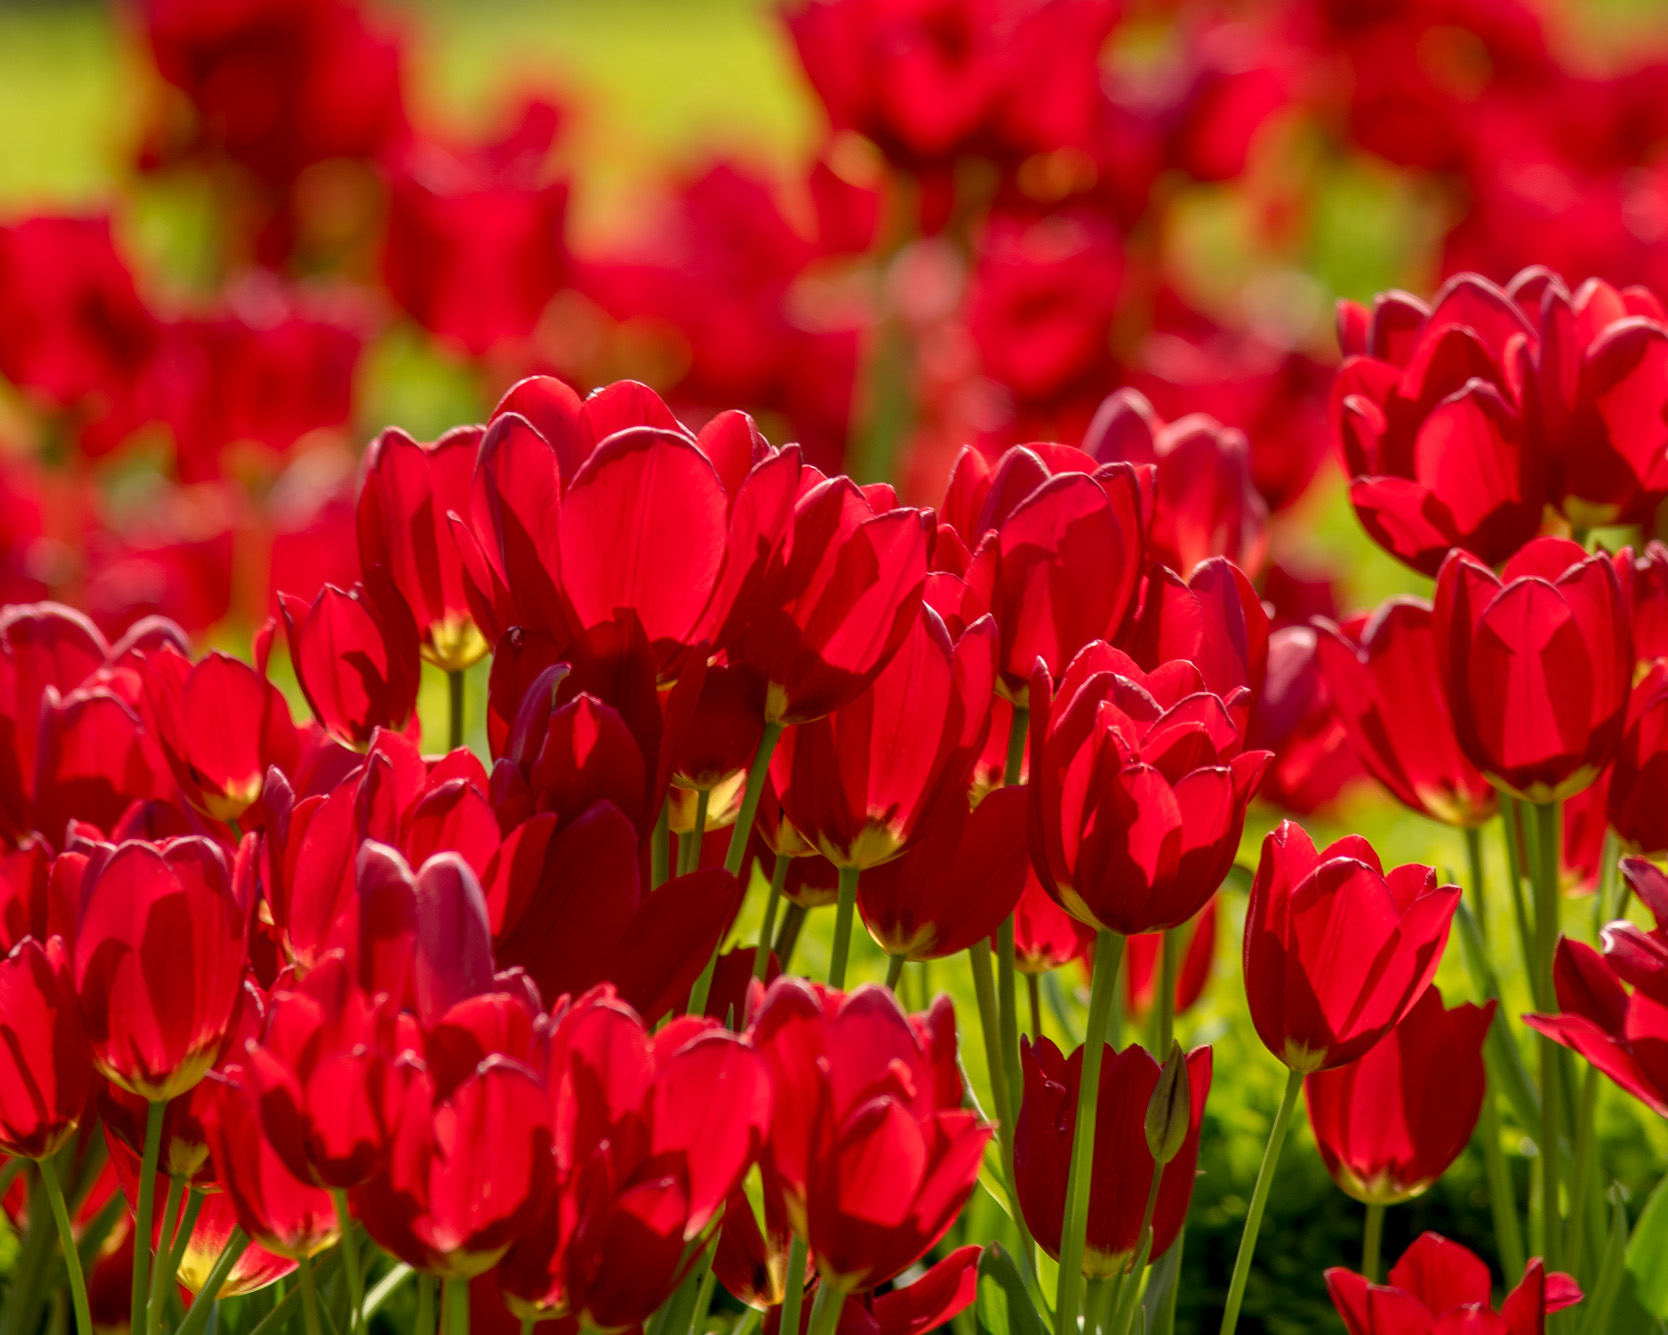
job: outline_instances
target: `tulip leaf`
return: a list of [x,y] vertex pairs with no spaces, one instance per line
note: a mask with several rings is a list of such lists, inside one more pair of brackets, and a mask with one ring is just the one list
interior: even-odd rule
[[1627,1256],[1628,1228],[1627,1211],[1619,1193],[1614,1193],[1612,1203],[1612,1227],[1603,1254],[1598,1277],[1582,1304],[1580,1335],[1601,1335],[1608,1329],[1610,1316],[1622,1280]]
[[1626,1271],[1632,1282],[1632,1295],[1640,1307],[1653,1316],[1668,1317],[1668,1265],[1664,1265],[1663,1258],[1668,1255],[1668,1177],[1654,1189],[1635,1225],[1627,1250]]
[[986,1335],[1046,1335],[1045,1328],[1032,1303],[1014,1260],[999,1243],[993,1242],[985,1247],[979,1261],[977,1295],[975,1312],[980,1330]]
[[1141,1311],[1146,1327],[1157,1335],[1173,1335],[1176,1305],[1185,1234],[1178,1236],[1168,1251],[1151,1266],[1141,1304]]

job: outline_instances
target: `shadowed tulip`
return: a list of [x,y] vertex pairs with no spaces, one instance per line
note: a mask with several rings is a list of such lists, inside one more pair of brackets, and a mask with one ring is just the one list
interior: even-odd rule
[[55,847],[67,847],[66,831],[73,821],[86,821],[103,831],[113,831],[133,803],[169,795],[177,787],[152,733],[144,725],[134,707],[109,689],[81,688],[61,698],[49,685],[41,698],[33,781],[35,826]]
[[1249,802],[1269,753],[1240,750],[1248,695],[1241,689],[1222,699],[1207,689],[1197,668],[1179,660],[1145,673],[1122,651],[1093,642],[1076,657],[1055,691],[1040,662],[1033,682],[1030,723],[1032,860],[1044,885],[1060,904],[1083,922],[1128,935],[1176,927],[1191,918],[1216,891],[1232,864]]
[[[1101,1068],[1082,1273],[1091,1278],[1104,1278],[1123,1271],[1137,1251],[1155,1163],[1145,1130],[1148,1107],[1160,1079],[1161,1065],[1143,1048],[1132,1044],[1120,1053],[1108,1049]],[[1019,1203],[1036,1242],[1052,1256],[1059,1258],[1083,1055],[1081,1047],[1066,1058],[1051,1041],[1045,1038],[1021,1043],[1024,1090],[1015,1130],[1014,1167]],[[1153,1220],[1152,1260],[1161,1256],[1174,1242],[1186,1217],[1194,1183],[1199,1134],[1212,1077],[1212,1050],[1201,1046],[1186,1056],[1190,1100],[1188,1128],[1180,1150],[1164,1165]]]
[[[955,1249],[904,1287],[895,1287],[878,1296],[872,1289],[845,1295],[834,1335],[919,1335],[941,1327],[972,1306],[977,1296],[978,1270],[982,1249],[976,1244]],[[803,1294],[800,1335],[807,1333],[820,1282]],[[779,1305],[768,1309],[761,1327],[765,1335],[779,1335],[783,1315]]]
[[1329,687],[1319,667],[1316,629],[1304,624],[1278,627],[1269,635],[1267,672],[1247,730],[1247,744],[1272,751],[1273,757],[1259,787],[1258,796],[1291,812],[1305,814],[1336,805],[1343,794],[1362,777],[1362,768],[1333,706]]
[[1492,1306],[1492,1280],[1488,1264],[1464,1247],[1429,1231],[1418,1237],[1390,1270],[1386,1285],[1373,1284],[1363,1276],[1336,1266],[1326,1272],[1327,1287],[1349,1335],[1435,1335],[1439,1332],[1475,1331],[1492,1335],[1544,1335],[1547,1315],[1577,1304],[1584,1295],[1569,1274],[1547,1272],[1538,1257],[1530,1261],[1521,1282],[1507,1296],[1498,1314]]
[[[1610,769],[1595,789],[1604,788],[1604,816],[1628,848],[1653,855],[1668,851],[1668,810],[1660,799],[1668,779],[1668,662],[1661,659],[1654,661],[1630,692],[1625,728]],[[1602,822],[1595,822],[1594,836],[1602,843]]]
[[795,1233],[806,1238],[823,1281],[843,1294],[878,1285],[913,1264],[942,1237],[971,1194],[991,1131],[963,1106],[963,1079],[957,1062],[953,1009],[942,995],[927,1015],[907,1018],[889,990],[869,985],[844,995],[786,976],[771,987],[749,1033],[769,1068],[776,1093],[766,1156],[767,1178],[781,1185],[787,1217]]
[[326,583],[310,604],[288,594],[278,595],[299,687],[318,722],[331,734],[348,745],[363,749],[379,727],[400,731],[412,724],[420,679],[420,658],[415,626],[402,602],[391,597],[375,603],[358,584],[347,591]]
[[67,952],[61,939],[54,935],[42,945],[32,937],[23,937],[0,963],[0,1147],[6,1154],[38,1159],[51,1155],[71,1138],[88,1107],[92,1086],[91,1058],[75,996]]
[[[1211,976],[1217,937],[1218,901],[1213,897],[1190,922],[1177,929],[1181,934],[1172,1013],[1180,1016],[1197,1003]],[[1121,972],[1126,1013],[1135,1024],[1143,1023],[1157,1000],[1163,942],[1162,934],[1150,933],[1127,938]]]
[[[1409,1013],[1434,976],[1461,893],[1456,886],[1438,886],[1433,870],[1409,863],[1385,875],[1376,853],[1364,838],[1349,835],[1318,853],[1304,829],[1287,820],[1265,838],[1258,870],[1252,884],[1244,937],[1244,975],[1249,1007],[1258,1035],[1271,1052],[1292,1070],[1306,1074],[1343,1066],[1363,1056]],[[1337,941],[1350,941],[1348,952],[1338,950]]]
[[1437,581],[1433,619],[1437,663],[1461,748],[1489,779],[1528,800],[1543,803],[1572,795],[1592,782],[1614,754],[1624,726],[1634,660],[1626,602],[1612,561],[1564,539],[1542,538],[1528,544],[1508,561],[1499,577],[1473,557],[1457,551],[1443,565]]
[[1355,1063],[1307,1075],[1305,1091],[1310,1125],[1326,1168],[1343,1191],[1366,1204],[1398,1204],[1423,1193],[1458,1157],[1470,1140],[1482,1107],[1486,1080],[1481,1049],[1497,1004],[1492,1000],[1483,1007],[1467,1004],[1445,1010],[1439,988],[1431,985],[1387,1037]]
[[95,850],[83,871],[74,956],[74,975],[94,1064],[101,1074],[131,1092],[153,1101],[170,1099],[190,1089],[209,1071],[231,1024],[243,978],[254,848],[253,834],[243,841],[234,870],[220,846],[199,837],[174,838],[155,845],[134,841]]
[[1069,914],[1050,896],[1027,857],[1026,883],[1014,911],[1016,968],[1025,973],[1042,974],[1085,956],[1095,939],[1095,930]]
[[1166,566],[1149,566],[1138,605],[1116,643],[1147,672],[1178,658],[1195,664],[1207,689],[1225,699],[1242,686],[1249,690],[1253,700],[1262,695],[1270,650],[1270,625],[1266,609],[1244,573],[1226,559],[1213,557],[1201,563],[1186,581]]

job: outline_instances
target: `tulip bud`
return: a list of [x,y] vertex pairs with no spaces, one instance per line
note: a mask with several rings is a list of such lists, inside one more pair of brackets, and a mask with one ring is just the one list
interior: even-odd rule
[[1145,1120],[1145,1132],[1148,1149],[1157,1164],[1167,1164],[1181,1151],[1191,1125],[1191,1091],[1184,1054],[1179,1042],[1173,1042],[1171,1051],[1161,1071],[1159,1079],[1149,1100]]

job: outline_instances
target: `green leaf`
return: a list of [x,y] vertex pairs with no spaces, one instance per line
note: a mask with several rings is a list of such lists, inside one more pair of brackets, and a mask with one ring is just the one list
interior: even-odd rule
[[1604,1251],[1597,1280],[1581,1306],[1580,1335],[1601,1335],[1609,1328],[1610,1316],[1622,1280],[1627,1254],[1628,1228],[1627,1212],[1619,1191],[1612,1194],[1612,1226]]
[[1145,1327],[1160,1335],[1170,1335],[1174,1328],[1176,1301],[1183,1251],[1184,1237],[1179,1235],[1167,1252],[1151,1267],[1141,1305]]
[[984,1248],[979,1261],[976,1315],[980,1329],[987,1335],[1048,1335],[1028,1295],[1023,1280],[1013,1259],[998,1243],[992,1242]]

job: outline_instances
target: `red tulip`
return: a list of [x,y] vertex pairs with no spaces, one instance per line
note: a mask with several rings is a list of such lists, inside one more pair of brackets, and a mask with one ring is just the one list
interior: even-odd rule
[[1530,543],[1506,564],[1501,578],[1464,552],[1449,557],[1438,576],[1433,621],[1438,663],[1459,743],[1472,762],[1493,781],[1535,803],[1566,797],[1591,783],[1615,752],[1625,722],[1633,656],[1626,604],[1612,562],[1563,539],[1547,538]]
[[88,1107],[92,1083],[91,1057],[76,1001],[67,952],[61,939],[54,935],[43,946],[32,937],[23,937],[0,963],[0,1111],[0,1147],[6,1154],[38,1159],[54,1153],[71,1138]]
[[254,836],[247,837],[239,849],[235,870],[219,846],[199,837],[173,838],[155,846],[136,841],[98,849],[88,858],[82,878],[73,967],[86,1032],[97,1069],[116,1084],[151,1101],[168,1100],[192,1088],[212,1066],[233,1019],[242,981],[246,946]]
[[1014,910],[1025,887],[1030,867],[1026,830],[1027,802],[1022,786],[991,791],[971,814],[958,794],[945,801],[924,826],[920,842],[900,858],[865,872],[857,886],[857,907],[870,934],[891,955],[917,960],[943,958],[961,951],[994,932]]
[[1668,656],[1668,547],[1653,539],[1638,556],[1626,546],[1613,559],[1628,599],[1633,636],[1636,664],[1644,664]]
[[[1631,690],[1624,731],[1612,765],[1601,783],[1605,788],[1603,813],[1624,843],[1633,850],[1652,854],[1668,851],[1668,814],[1659,798],[1668,772],[1668,661],[1657,659]],[[1595,832],[1602,841],[1602,822]]]
[[1249,575],[1256,575],[1267,553],[1267,506],[1253,482],[1249,444],[1243,432],[1220,425],[1215,419],[1196,412],[1166,425],[1138,390],[1120,389],[1101,403],[1084,439],[1083,450],[1101,463],[1118,461],[1155,466],[1156,496],[1148,542],[1152,557],[1188,576],[1203,559],[1223,555]]
[[[1146,1050],[1133,1044],[1119,1053],[1109,1049],[1101,1064],[1083,1274],[1101,1279],[1123,1271],[1139,1247],[1143,1218],[1156,1164],[1145,1131],[1148,1108],[1162,1067]],[[1024,1217],[1040,1247],[1059,1258],[1083,1054],[1081,1046],[1068,1058],[1046,1037],[1021,1043],[1024,1093],[1015,1128],[1014,1167],[1017,1193]],[[1152,1225],[1151,1258],[1160,1257],[1174,1242],[1186,1217],[1194,1183],[1200,1129],[1212,1076],[1212,1050],[1201,1046],[1185,1058],[1190,1094],[1189,1126],[1180,1151],[1164,1165]]]
[[59,848],[67,846],[66,831],[73,821],[85,821],[106,833],[113,833],[133,803],[161,797],[178,790],[153,733],[146,729],[135,708],[109,689],[85,688],[61,697],[49,686],[41,699],[37,741],[33,817],[37,830]]
[[1143,669],[1150,672],[1175,659],[1188,660],[1198,668],[1207,689],[1225,699],[1237,688],[1246,687],[1254,700],[1262,694],[1270,651],[1270,627],[1266,609],[1243,572],[1222,557],[1203,561],[1185,582],[1166,566],[1149,567],[1138,606],[1117,642]]
[[[699,694],[688,719],[674,729],[669,717],[666,744],[670,752],[670,829],[678,835],[693,830],[699,792],[710,795],[705,827],[709,830],[731,827],[738,818],[747,771],[758,749],[763,729],[764,685],[753,673],[721,664],[704,668]],[[698,670],[691,664],[685,674]]]
[[[977,1296],[978,1267],[982,1249],[975,1244],[956,1249],[903,1287],[895,1287],[879,1297],[872,1290],[845,1295],[836,1328],[836,1335],[915,1335],[942,1327],[972,1306]],[[800,1335],[806,1335],[819,1286],[814,1286],[802,1296]],[[778,1304],[767,1311],[761,1328],[765,1335],[779,1335],[783,1315]]]
[[366,747],[378,727],[401,731],[412,724],[420,678],[419,650],[415,627],[404,605],[391,597],[374,603],[359,584],[346,591],[327,583],[309,603],[288,594],[278,595],[298,683],[318,723],[351,747]]
[[784,814],[801,834],[837,866],[867,868],[891,860],[909,847],[937,804],[963,802],[974,760],[983,746],[995,681],[996,625],[988,616],[972,624],[954,644],[936,611],[922,607],[894,657],[865,692],[826,717],[802,724],[784,735],[770,766]]
[[1147,674],[1120,650],[1093,642],[1075,658],[1056,691],[1039,662],[1031,693],[1031,837],[1033,862],[1048,892],[1076,918],[1127,935],[1176,927],[1193,916],[1218,888],[1234,860],[1247,806],[1269,756],[1240,750],[1247,694],[1240,690],[1224,700],[1208,691],[1192,663],[1171,662]]
[[[1360,836],[1347,836],[1318,854],[1304,829],[1287,820],[1267,836],[1251,891],[1244,937],[1244,976],[1250,1011],[1260,1039],[1290,1070],[1307,1073],[1344,1066],[1364,1055],[1409,1013],[1434,976],[1460,896],[1456,886],[1438,886],[1430,868],[1410,864],[1385,875],[1374,849]],[[1350,941],[1347,954],[1336,949],[1336,941]]]
[[[1184,939],[1177,944],[1179,957],[1174,986],[1173,1013],[1180,1016],[1197,1003],[1211,976],[1217,936],[1218,901],[1213,897],[1190,923],[1179,929]],[[1129,937],[1126,942],[1122,968],[1126,1014],[1138,1024],[1149,1013],[1158,996],[1163,939],[1160,934],[1150,933]]]
[[1668,956],[1668,875],[1642,858],[1624,858],[1622,872],[1656,919],[1657,927],[1649,933],[1627,922],[1614,922],[1602,931],[1603,955],[1581,942],[1560,938],[1554,963],[1554,981],[1560,1014],[1525,1016],[1530,1027],[1577,1052],[1660,1115],[1668,1116]]
[[1060,674],[1086,643],[1115,636],[1134,602],[1143,561],[1145,528],[1151,507],[1152,472],[1126,464],[1097,465],[1086,453],[1069,447],[1036,445],[1009,449],[993,468],[976,450],[963,450],[949,484],[943,511],[975,558],[965,578],[991,590],[988,603],[1001,632],[1000,677],[1003,693],[1022,706],[1027,700],[1033,664],[1041,656],[1051,675]]
[[263,1134],[258,1093],[242,1084],[235,1068],[226,1074],[209,1077],[216,1086],[215,1113],[208,1123],[209,1141],[218,1182],[230,1201],[239,1224],[256,1243],[277,1255],[306,1259],[337,1242],[340,1231],[335,1205],[330,1193],[292,1174]]
[[295,765],[300,742],[283,695],[253,667],[224,653],[213,652],[194,665],[172,648],[166,646],[146,659],[144,674],[144,712],[147,723],[157,739],[186,801],[213,819],[230,822],[244,819],[259,799],[268,766],[289,770]]
[[1319,666],[1316,630],[1308,625],[1287,625],[1274,630],[1269,636],[1267,673],[1247,730],[1246,744],[1274,753],[1258,791],[1260,797],[1292,812],[1307,813],[1334,805],[1351,784],[1361,779],[1362,769],[1333,705],[1330,692]]
[[54,935],[73,939],[75,907],[63,893],[55,893],[50,874],[54,859],[49,848],[37,837],[27,835],[17,848],[0,853],[0,951],[9,952],[24,936],[33,936],[39,943]]
[[932,533],[930,513],[897,506],[890,488],[861,489],[845,477],[835,477],[803,489],[796,504],[790,535],[780,555],[766,565],[754,598],[738,597],[738,610],[752,603],[753,615],[737,615],[719,636],[731,662],[751,667],[766,680],[766,719],[784,724],[814,720],[852,701],[870,685],[900,648],[918,614]]
[[808,1241],[822,1279],[843,1294],[880,1284],[914,1263],[941,1238],[971,1194],[991,1131],[963,1107],[963,1079],[957,1063],[953,1011],[947,997],[939,997],[928,1015],[910,1019],[887,989],[865,986],[848,995],[817,988],[801,979],[782,977],[771,987],[749,1033],[769,1068],[776,1093],[765,1163],[780,1186],[793,1230]]
[[1481,1050],[1497,1003],[1444,1008],[1439,988],[1432,985],[1388,1036],[1356,1063],[1307,1075],[1305,1089],[1310,1124],[1327,1169],[1344,1192],[1371,1205],[1393,1205],[1422,1194],[1457,1158],[1469,1142],[1481,1110],[1486,1080]]
[[1560,1272],[1548,1274],[1539,1258],[1531,1260],[1520,1283],[1507,1296],[1497,1315],[1492,1306],[1492,1280],[1487,1264],[1464,1247],[1428,1231],[1415,1240],[1390,1271],[1387,1285],[1373,1284],[1363,1276],[1336,1266],[1326,1272],[1327,1287],[1350,1335],[1436,1335],[1440,1332],[1476,1331],[1488,1335],[1544,1335],[1547,1315],[1578,1303],[1583,1297],[1573,1278]]
[[1363,766],[1401,802],[1424,815],[1451,825],[1474,829],[1492,816],[1497,806],[1493,790],[1461,748],[1437,666],[1431,606],[1422,601],[1401,596],[1384,602],[1354,640],[1329,621],[1319,623],[1316,652],[1334,712]]
[[1023,973],[1045,973],[1084,956],[1095,940],[1095,930],[1069,914],[1050,896],[1030,863],[1028,867],[1025,887],[1014,910],[1016,966]]
[[771,1085],[765,1065],[751,1048],[706,1019],[681,1018],[652,1038],[641,1020],[604,990],[587,995],[558,1019],[551,1041],[550,1089],[554,1107],[556,1182],[550,1207],[499,1267],[498,1280],[514,1311],[524,1315],[573,1317],[604,1330],[646,1320],[674,1290],[702,1238],[757,1156],[770,1123]]
[[[473,617],[466,589],[462,560],[447,517],[450,512],[467,512],[471,477],[482,432],[478,427],[459,427],[431,444],[420,444],[396,428],[387,429],[372,444],[364,457],[356,523],[360,564],[368,579],[379,567],[387,576],[369,585],[374,597],[389,583],[416,625],[423,658],[449,671],[464,669],[485,656],[490,647]],[[385,614],[391,621],[400,619],[401,609],[390,607]]]
[[[780,1307],[788,1288],[787,1269],[793,1238],[779,1191],[763,1193],[763,1224],[755,1213],[755,1207],[745,1191],[738,1190],[727,1200],[712,1269],[728,1293],[747,1305],[765,1311],[768,1322],[771,1309]],[[804,1273],[797,1277],[801,1291],[816,1278],[814,1266],[807,1257]]]
[[1476,274],[1461,274],[1449,280],[1429,308],[1403,293],[1381,295],[1370,318],[1359,307],[1340,306],[1340,341],[1346,356],[1333,387],[1332,425],[1352,477],[1351,500],[1370,535],[1392,555],[1427,574],[1433,574],[1453,547],[1493,564],[1505,559],[1536,534],[1547,493],[1546,462],[1527,437],[1518,400],[1518,349],[1536,337],[1532,324],[1506,293]]

